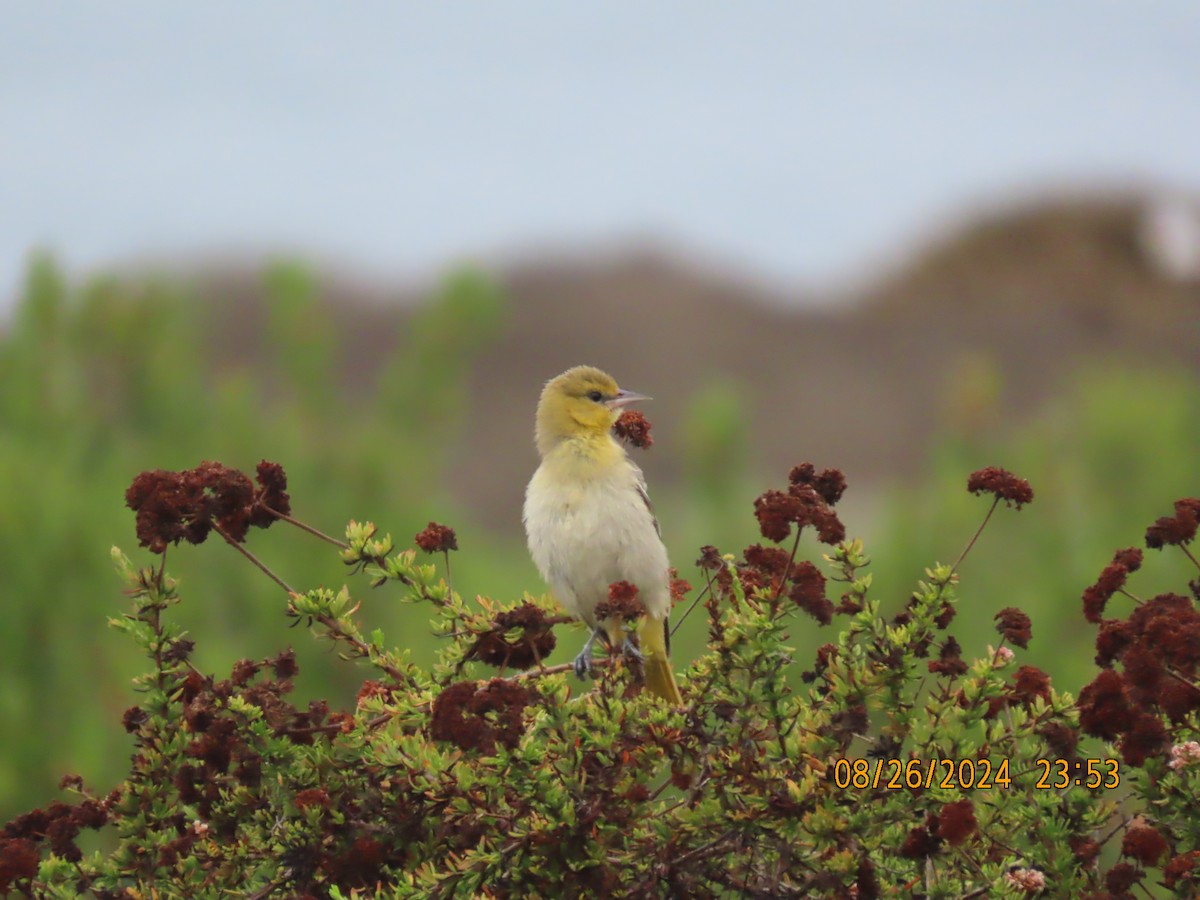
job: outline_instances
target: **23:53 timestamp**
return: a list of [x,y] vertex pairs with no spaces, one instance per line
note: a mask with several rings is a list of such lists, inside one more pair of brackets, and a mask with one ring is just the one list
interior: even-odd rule
[[1035,767],[1041,772],[1033,787],[1037,789],[1060,790],[1072,786],[1107,790],[1117,788],[1120,782],[1119,761],[1111,758],[1099,759],[1082,759],[1070,760],[1062,758],[1045,759],[1035,759]]

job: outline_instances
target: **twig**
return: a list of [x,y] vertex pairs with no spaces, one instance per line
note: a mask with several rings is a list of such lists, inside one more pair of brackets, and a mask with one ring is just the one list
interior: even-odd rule
[[951,576],[955,573],[960,565],[973,547],[979,537],[989,521],[1000,501],[1000,497],[996,497],[980,525],[951,568]]
[[690,615],[696,606],[711,589],[713,582],[712,576],[708,574],[706,585],[694,599],[683,614],[670,630],[669,636],[673,637],[678,630]]
[[213,529],[223,537],[226,542],[250,561],[286,591],[288,592],[289,596],[297,593],[284,581],[271,570],[253,554],[229,535],[219,524],[213,522]]
[[308,525],[286,514],[272,508],[264,504],[263,508],[278,518],[315,536],[322,540],[339,547],[343,549],[348,549],[349,545],[342,541],[332,537],[311,526]]

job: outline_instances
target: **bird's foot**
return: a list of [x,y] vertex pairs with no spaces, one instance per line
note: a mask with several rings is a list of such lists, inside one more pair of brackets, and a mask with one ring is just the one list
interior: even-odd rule
[[591,668],[591,647],[589,646],[574,659],[574,670],[576,677],[581,680],[585,680],[590,676]]
[[593,631],[586,641],[583,648],[574,660],[574,671],[576,675],[580,680],[584,680],[588,678],[592,669],[591,662],[592,650],[596,640],[603,633],[598,629]]
[[636,644],[634,644],[631,638],[627,636],[624,640],[622,646],[622,652],[627,656],[638,661],[644,661],[644,656]]

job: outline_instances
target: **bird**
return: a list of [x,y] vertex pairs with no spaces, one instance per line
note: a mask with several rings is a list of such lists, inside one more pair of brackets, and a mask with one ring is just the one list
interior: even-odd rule
[[[681,694],[670,664],[668,615],[671,606],[669,559],[648,495],[644,475],[611,432],[624,406],[651,398],[619,387],[612,376],[592,366],[575,366],[545,383],[536,410],[535,442],[541,461],[526,489],[523,518],[530,553],[543,579],[564,609],[592,629],[582,651],[573,662],[576,676],[588,677],[594,643],[600,638],[642,659],[646,689],[672,704],[682,705]],[[638,627],[638,649],[633,648],[618,618],[596,619],[596,606],[608,598],[610,585],[623,581],[635,586],[646,613]]]

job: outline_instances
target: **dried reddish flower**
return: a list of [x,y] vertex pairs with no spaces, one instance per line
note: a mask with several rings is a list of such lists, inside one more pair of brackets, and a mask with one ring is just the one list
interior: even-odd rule
[[1092,838],[1087,836],[1071,836],[1068,843],[1075,857],[1081,865],[1086,866],[1096,859],[1101,850],[1100,844]]
[[791,580],[793,585],[789,593],[789,598],[799,607],[810,614],[822,625],[828,625],[832,622],[833,605],[825,595],[826,578],[811,562],[803,561],[796,565]]
[[1108,890],[1117,894],[1122,894],[1143,878],[1145,873],[1133,865],[1126,863],[1117,863],[1105,875],[1105,885]]
[[1030,618],[1025,613],[1013,606],[1002,610],[993,617],[998,622],[997,631],[1010,642],[1023,649],[1028,647],[1028,643],[1032,638]]
[[953,677],[965,674],[968,670],[968,666],[961,658],[961,647],[953,636],[949,636],[941,646],[937,660],[932,660],[927,664],[930,672],[934,674],[940,674]]
[[673,567],[669,569],[669,588],[672,605],[685,599],[687,594],[692,590],[692,585],[685,579],[679,577],[676,569]]
[[627,581],[620,581],[610,584],[607,599],[601,601],[596,605],[594,613],[597,621],[601,621],[611,618],[617,618],[626,622],[635,621],[645,615],[646,611],[638,595],[638,587]]
[[[498,613],[491,629],[480,634],[468,656],[498,668],[512,668],[523,670],[538,664],[551,653],[556,645],[556,639],[546,614],[538,607],[530,603],[523,603],[513,609]],[[509,633],[517,630],[521,631],[519,635],[510,638]]]
[[272,463],[259,463],[260,479],[268,480],[257,493],[247,475],[216,462],[206,461],[194,469],[178,472],[162,470],[145,471],[136,476],[125,494],[126,505],[137,513],[136,526],[139,543],[157,554],[163,552],[169,544],[185,540],[195,544],[203,542],[215,526],[232,541],[243,542],[250,526],[267,527],[276,518],[257,509],[260,497],[268,497],[287,507],[287,499],[280,486],[287,484],[282,468]]
[[40,861],[36,844],[27,838],[20,837],[9,839],[0,839],[0,894],[7,893],[16,883],[32,879],[38,872]]
[[1183,498],[1174,503],[1175,515],[1160,518],[1146,530],[1145,540],[1146,546],[1151,549],[1160,549],[1165,546],[1187,544],[1195,538],[1197,527],[1200,522],[1200,499],[1192,498]]
[[613,428],[613,433],[619,438],[640,449],[649,449],[653,443],[653,439],[650,434],[651,424],[640,411],[629,409],[623,410]]
[[762,535],[769,540],[779,542],[784,540],[790,535],[792,524],[799,514],[799,504],[791,495],[772,489],[765,492],[755,500],[755,515],[759,522]]
[[999,500],[1004,500],[1006,504],[1020,509],[1022,505],[1032,502],[1034,493],[1028,481],[1020,478],[1004,469],[997,467],[987,467],[970,474],[967,489],[971,494],[990,493]]
[[789,485],[810,485],[822,499],[830,506],[834,506],[841,498],[847,486],[844,475],[840,470],[833,468],[816,473],[815,468],[811,463],[804,463],[792,468],[789,474]]
[[1029,665],[1024,665],[1019,668],[1013,677],[1013,685],[1008,692],[1011,700],[1026,706],[1031,705],[1037,697],[1049,703],[1051,693],[1050,689],[1051,685],[1050,677],[1044,672],[1036,667]]
[[277,519],[276,513],[287,515],[291,513],[290,498],[287,492],[287,475],[280,464],[261,459],[256,468],[256,477],[259,487],[255,492],[250,514],[250,525],[266,528]]
[[1173,678],[1169,678],[1164,680],[1159,687],[1156,700],[1159,706],[1173,723],[1180,724],[1184,722],[1193,711],[1200,710],[1200,688]]
[[374,698],[380,698],[387,699],[391,697],[392,693],[392,689],[375,680],[368,679],[364,681],[360,688],[356,697],[356,705],[360,705],[366,700]]
[[1038,733],[1045,739],[1050,756],[1061,758],[1069,758],[1074,756],[1078,741],[1078,735],[1076,731],[1064,725],[1053,722],[1047,722],[1038,729]]
[[956,614],[956,608],[951,602],[943,602],[942,608],[938,615],[933,620],[936,627],[940,630],[945,630],[952,622]]
[[1133,639],[1129,624],[1123,620],[1103,620],[1096,639],[1097,656],[1094,661],[1100,666],[1108,668],[1115,660],[1120,658]]
[[271,667],[277,679],[292,679],[298,674],[299,668],[294,649],[289,648],[277,654],[270,662]]
[[769,576],[782,579],[787,577],[791,563],[791,555],[784,549],[777,547],[766,547],[757,543],[747,547],[742,555],[747,566],[754,568]]
[[434,701],[431,714],[430,733],[434,739],[448,741],[465,750],[479,750],[487,755],[493,753],[497,742],[510,749],[515,748],[525,727],[524,713],[531,700],[529,692],[519,684],[501,679],[495,679],[479,688],[475,682],[458,682],[444,689]]
[[1169,750],[1170,741],[1164,725],[1157,715],[1143,712],[1137,715],[1131,726],[1125,733],[1119,745],[1120,752],[1129,765],[1142,766],[1147,758],[1164,754]]
[[793,469],[787,492],[770,489],[755,499],[755,514],[759,521],[761,534],[769,540],[780,542],[789,537],[793,524],[802,529],[807,526],[814,527],[820,541],[827,544],[837,544],[845,538],[845,530],[828,500],[821,491],[836,499],[844,487],[844,480],[836,470],[828,470],[814,477],[810,463]]
[[938,820],[932,816],[928,816],[925,824],[911,829],[903,842],[899,851],[901,856],[912,859],[925,859],[935,854],[941,846],[941,838],[937,836]]
[[260,670],[260,666],[256,663],[248,659],[241,659],[236,662],[233,667],[231,673],[231,680],[233,684],[239,687],[245,686]]
[[457,539],[454,529],[431,521],[426,528],[415,536],[414,541],[419,548],[427,553],[446,552],[453,550],[458,550]]
[[1169,851],[1168,843],[1157,829],[1141,820],[1136,820],[1126,831],[1122,841],[1121,854],[1133,858],[1147,866],[1155,866],[1160,858]]
[[865,855],[860,858],[856,871],[854,887],[855,891],[853,895],[857,900],[877,900],[881,895],[881,889],[876,874],[876,868]]
[[1174,891],[1182,881],[1193,885],[1195,881],[1193,874],[1200,863],[1200,850],[1192,850],[1185,853],[1180,854],[1171,859],[1163,868],[1163,881],[1166,887]]
[[940,837],[953,846],[959,845],[978,830],[972,803],[968,798],[944,805],[938,815],[938,833]]
[[122,725],[127,733],[135,733],[149,718],[147,713],[139,707],[134,706],[126,710],[122,717]]
[[1109,668],[1099,673],[1095,679],[1081,690],[1078,701],[1080,727],[1085,733],[1108,740],[1114,740],[1131,727],[1134,719],[1134,712],[1122,677]]
[[696,560],[695,565],[703,571],[720,572],[726,570],[726,564],[722,555],[718,549],[711,545],[706,545],[701,548],[701,556]]

